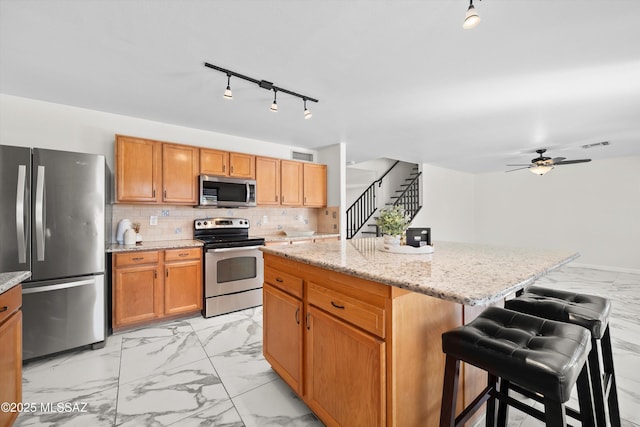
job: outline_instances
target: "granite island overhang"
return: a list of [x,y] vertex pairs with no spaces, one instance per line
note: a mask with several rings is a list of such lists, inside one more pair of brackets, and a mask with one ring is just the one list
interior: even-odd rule
[[[445,360],[441,345],[441,333],[473,320],[487,305],[501,305],[504,298],[532,283],[538,278],[578,257],[574,252],[499,247],[464,243],[437,242],[433,254],[409,255],[383,252],[378,249],[380,238],[309,244],[264,247],[263,330],[263,354],[276,372],[326,425],[409,426],[438,425]],[[460,374],[461,402],[458,407],[463,407],[486,386],[486,373],[463,363]]]

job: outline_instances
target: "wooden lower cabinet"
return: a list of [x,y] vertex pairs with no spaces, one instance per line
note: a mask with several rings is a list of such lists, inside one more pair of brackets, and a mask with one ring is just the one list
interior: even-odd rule
[[[0,314],[0,403],[18,404],[22,402],[22,313],[20,309],[22,298],[22,288],[19,284],[0,296]],[[0,426],[12,426],[20,411],[0,411]]]
[[112,326],[114,330],[147,323],[180,314],[198,312],[202,307],[202,248],[188,248],[174,250],[140,251],[113,254],[112,295]]
[[[328,270],[265,253],[265,303],[263,309],[264,354],[267,361],[327,426],[431,426],[439,424],[445,358],[441,346],[441,334],[462,324],[464,319],[462,305]],[[465,382],[461,380],[460,388],[464,394]],[[303,317],[296,315],[298,309]]]

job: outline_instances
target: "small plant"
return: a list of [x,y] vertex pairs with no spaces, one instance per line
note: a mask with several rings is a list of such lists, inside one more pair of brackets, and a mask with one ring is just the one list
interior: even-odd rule
[[397,205],[380,211],[380,214],[376,220],[376,223],[380,231],[384,235],[399,236],[403,234],[410,225],[410,221],[403,208]]

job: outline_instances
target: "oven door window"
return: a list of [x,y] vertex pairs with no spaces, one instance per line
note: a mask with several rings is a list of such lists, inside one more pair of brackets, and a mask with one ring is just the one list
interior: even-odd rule
[[257,277],[257,264],[255,256],[251,256],[247,257],[234,257],[217,261],[217,284],[253,278]]

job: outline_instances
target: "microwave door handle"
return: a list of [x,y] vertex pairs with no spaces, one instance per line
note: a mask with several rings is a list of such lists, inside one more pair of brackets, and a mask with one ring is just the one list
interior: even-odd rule
[[18,165],[18,172],[17,188],[16,201],[16,226],[17,234],[18,256],[18,263],[21,264],[26,263],[26,242],[25,213],[25,203],[26,195],[25,197],[26,181],[26,165]]
[[237,247],[229,248],[224,248],[208,249],[207,252],[221,253],[222,252],[231,252],[240,251],[253,250],[258,249],[262,247],[262,245],[258,245],[254,246]]
[[247,205],[250,201],[250,184],[248,183],[246,183],[246,198],[245,202]]

